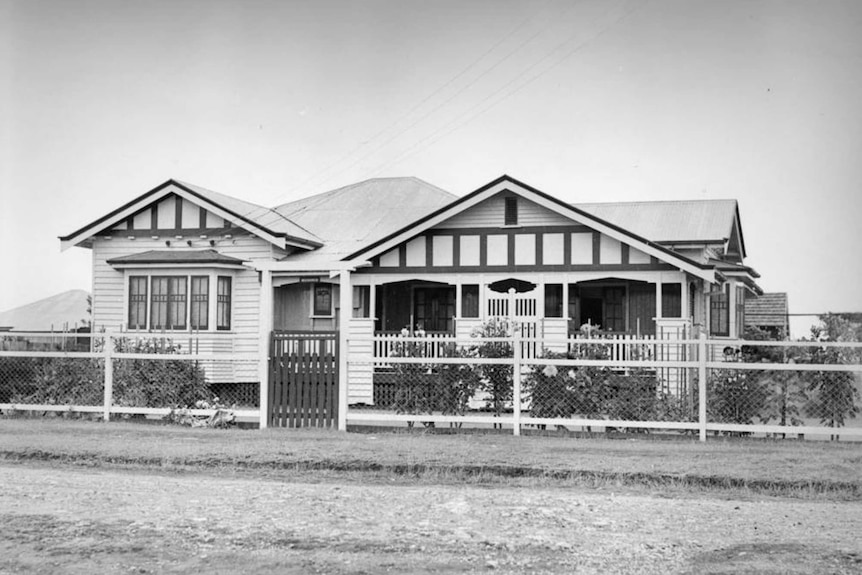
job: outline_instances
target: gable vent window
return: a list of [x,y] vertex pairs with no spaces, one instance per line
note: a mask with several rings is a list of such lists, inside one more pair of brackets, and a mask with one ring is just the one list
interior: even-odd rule
[[505,200],[504,225],[518,225],[518,205],[516,197],[507,197]]

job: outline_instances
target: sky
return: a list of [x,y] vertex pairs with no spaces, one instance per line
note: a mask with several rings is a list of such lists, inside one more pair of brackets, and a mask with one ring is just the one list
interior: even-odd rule
[[568,202],[735,198],[739,203],[748,259],[765,291],[788,291],[791,314],[862,310],[862,26],[862,2],[634,0],[291,1],[188,0],[135,2],[59,0],[0,0],[0,252],[4,281],[0,282],[0,311],[71,289],[90,289],[90,250],[77,247],[61,252],[58,236],[69,234],[168,179],[180,179],[269,207],[375,176],[416,176],[462,196],[505,173]]

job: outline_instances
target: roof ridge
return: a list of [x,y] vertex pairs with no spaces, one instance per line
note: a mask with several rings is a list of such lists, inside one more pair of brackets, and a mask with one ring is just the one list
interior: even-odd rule
[[[343,194],[353,189],[375,181],[410,180],[431,188],[450,196],[454,199],[458,197],[446,190],[415,176],[387,176],[385,177],[375,177],[369,178],[330,190],[281,204],[273,208],[276,212],[285,217],[310,209],[324,201]],[[304,204],[295,211],[282,214],[281,210],[293,204],[298,204],[299,202]]]
[[728,202],[734,202],[738,203],[738,200],[734,198],[729,198],[711,199],[695,199],[673,200],[645,200],[623,201],[595,202],[571,202],[571,205],[627,205],[650,204],[686,203]]

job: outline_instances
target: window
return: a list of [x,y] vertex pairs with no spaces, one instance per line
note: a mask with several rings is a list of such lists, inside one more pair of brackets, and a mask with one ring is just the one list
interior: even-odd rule
[[562,284],[545,284],[545,305],[544,316],[547,318],[559,318],[563,316],[563,288]]
[[624,309],[625,289],[621,287],[609,287],[604,290],[604,324],[603,328],[608,331],[619,332],[625,331],[625,320]]
[[710,331],[711,335],[724,336],[729,336],[729,285],[725,285],[724,289],[719,293],[712,294],[710,298]]
[[[215,328],[219,330],[230,330],[231,324],[232,277],[202,275],[198,276],[176,275],[178,276],[129,276],[128,311],[128,328],[138,330],[208,330],[213,328],[210,319],[215,313],[216,323]],[[216,294],[213,300],[211,289],[212,280],[216,280]]]
[[217,330],[231,330],[231,297],[232,277],[220,276],[217,279],[216,319],[216,326]]
[[745,329],[745,303],[746,291],[744,287],[738,285],[736,295],[736,328],[738,337],[742,337]]
[[193,276],[191,279],[191,311],[190,324],[192,329],[203,330],[208,330],[209,292],[209,277],[205,276]]
[[332,285],[320,283],[314,285],[313,292],[313,307],[312,316],[332,316]]
[[474,318],[479,317],[479,284],[468,284],[466,285],[462,285],[461,302],[461,317],[468,318]]
[[681,317],[682,312],[681,305],[681,284],[677,283],[662,284],[661,290],[662,298],[662,317],[667,318],[676,318]]
[[518,225],[518,208],[517,197],[507,197],[505,200],[504,221],[504,225]]
[[370,286],[353,286],[353,317],[358,318],[366,318],[370,317]]
[[153,276],[152,281],[151,315],[150,328],[158,330],[177,330],[186,328],[186,314],[187,280],[186,276]]
[[145,276],[131,276],[129,282],[129,304],[128,329],[146,329],[147,325],[147,288],[148,278]]

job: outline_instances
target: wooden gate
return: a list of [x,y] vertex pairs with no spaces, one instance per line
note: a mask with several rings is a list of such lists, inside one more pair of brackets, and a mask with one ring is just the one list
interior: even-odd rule
[[277,427],[337,427],[338,391],[338,332],[274,332],[271,339],[269,397],[269,425]]

